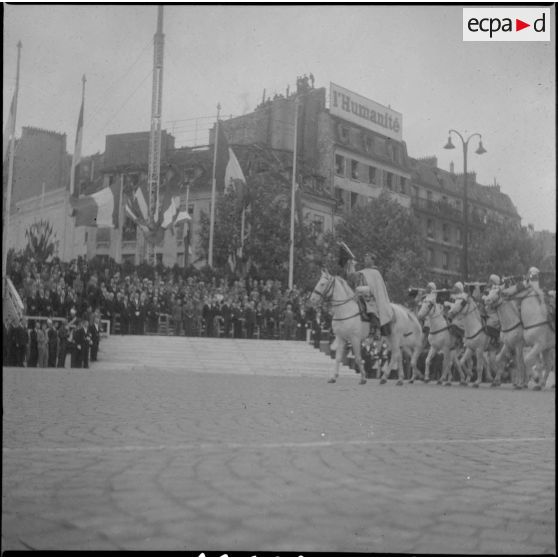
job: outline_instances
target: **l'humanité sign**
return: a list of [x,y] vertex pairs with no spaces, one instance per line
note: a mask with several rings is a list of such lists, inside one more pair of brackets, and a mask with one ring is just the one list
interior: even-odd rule
[[364,127],[396,140],[402,141],[402,114],[371,100],[356,94],[342,87],[330,82],[330,113],[343,119],[347,120]]

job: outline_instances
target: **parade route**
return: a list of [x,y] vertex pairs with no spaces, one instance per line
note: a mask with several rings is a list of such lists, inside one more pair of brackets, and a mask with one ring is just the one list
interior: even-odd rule
[[361,387],[354,372],[344,372],[335,386],[312,374],[306,377],[191,372],[160,369],[112,370],[4,369],[2,550],[151,550],[276,552],[494,554],[555,554],[555,390],[533,392],[483,386],[479,389],[418,384],[399,387],[371,381]]

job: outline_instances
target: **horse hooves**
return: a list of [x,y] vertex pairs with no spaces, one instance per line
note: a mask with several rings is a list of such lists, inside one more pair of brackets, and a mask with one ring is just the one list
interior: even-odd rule
[[474,388],[479,388],[479,384],[477,383],[473,383],[472,386]]
[[328,383],[335,383],[336,381],[336,379],[332,378],[331,377],[328,381]]
[[425,378],[424,380],[423,378],[423,382],[427,384],[428,382],[429,384],[430,380],[429,378]]
[[512,387],[516,390],[522,390],[522,386],[520,385],[513,384],[515,385]]
[[384,378],[382,378],[379,383],[382,384],[388,383],[386,382],[388,381]]
[[409,384],[413,384],[414,383],[414,379],[413,381],[412,379],[408,381]]
[[436,383],[438,384],[436,385],[442,385],[443,382],[440,380],[439,379]]
[[359,383],[361,385],[366,384],[367,382],[367,380],[365,379],[361,379]]
[[467,386],[469,385],[468,382],[463,381],[459,383],[461,384],[459,385],[463,386]]
[[398,380],[396,383],[397,386],[401,386],[405,384],[404,383],[402,380]]
[[543,388],[539,385],[535,385],[533,388],[533,391],[541,391],[542,389]]
[[451,387],[452,385],[452,383],[448,381],[449,382],[447,382],[443,385]]

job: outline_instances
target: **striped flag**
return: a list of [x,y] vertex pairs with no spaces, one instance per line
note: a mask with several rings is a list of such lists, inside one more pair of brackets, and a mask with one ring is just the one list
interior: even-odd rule
[[16,101],[16,93],[14,92],[10,106],[10,110],[7,122],[4,130],[3,139],[3,163],[5,162],[10,142],[14,134],[15,130],[15,123]]
[[[76,182],[78,182],[79,176],[79,164],[81,160],[81,156],[83,132],[84,101],[82,98],[82,102],[79,115],[76,133],[75,145],[72,160],[70,182],[70,194],[74,195]],[[76,195],[80,195],[78,191]]]
[[119,215],[121,190],[120,185],[115,183],[111,186],[103,189],[91,195],[71,198],[72,214],[75,218],[75,226],[85,226],[119,228]]

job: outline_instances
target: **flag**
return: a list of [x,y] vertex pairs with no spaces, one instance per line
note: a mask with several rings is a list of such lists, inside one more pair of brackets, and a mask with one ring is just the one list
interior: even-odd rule
[[91,195],[71,198],[71,203],[73,210],[72,214],[75,218],[75,226],[85,226],[102,227],[119,228],[120,193],[121,189],[119,184],[116,183],[111,186],[103,189]]
[[245,177],[237,158],[233,151],[230,147],[224,133],[222,126],[218,125],[218,132],[217,151],[215,173],[216,185],[219,190],[227,192],[231,189],[237,191],[241,185],[245,185],[246,181]]
[[[84,100],[83,98],[78,119],[74,151],[72,159],[70,182],[70,194],[74,195],[76,183],[79,185],[79,164],[81,160],[81,155],[83,131]],[[79,190],[76,194],[79,195]]]
[[356,257],[348,246],[344,241],[338,241],[339,250],[338,265],[344,268],[348,261],[352,260],[356,260]]
[[126,200],[125,207],[125,212],[144,232],[148,232],[149,218],[149,200],[147,188],[147,184],[144,182],[138,186],[130,197]]
[[10,106],[10,110],[7,122],[4,130],[3,139],[3,163],[5,162],[10,142],[14,134],[15,123],[16,101],[16,93],[14,92]]

